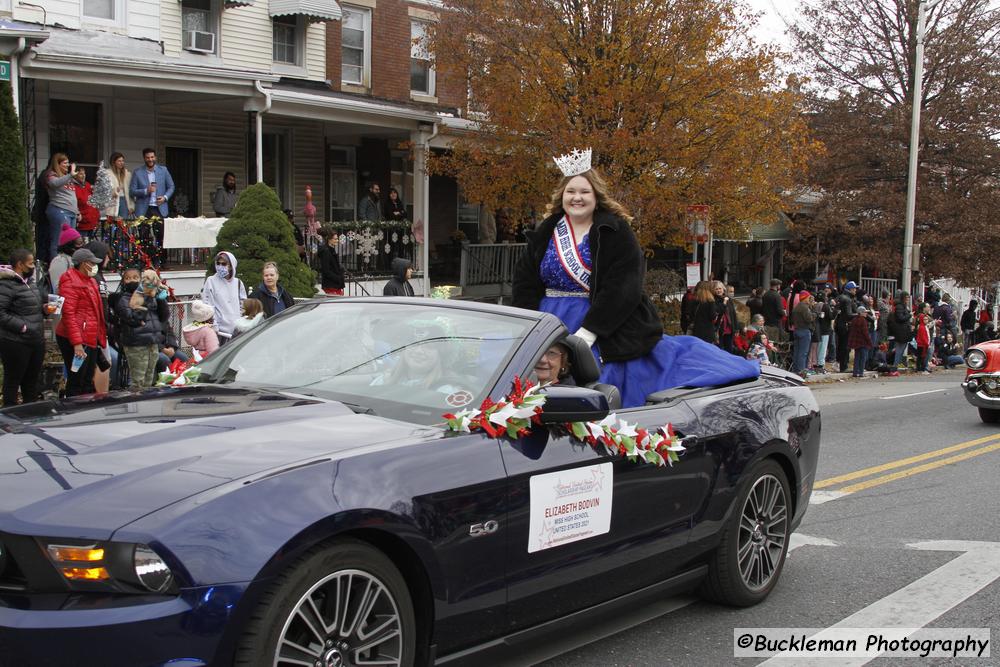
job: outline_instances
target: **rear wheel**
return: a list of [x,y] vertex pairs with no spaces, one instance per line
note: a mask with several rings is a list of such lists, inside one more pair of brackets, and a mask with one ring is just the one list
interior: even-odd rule
[[726,527],[721,541],[709,565],[709,572],[703,587],[705,596],[718,602],[735,606],[749,606],[764,600],[776,584],[782,570],[790,537],[790,496],[784,470],[774,460],[764,460],[755,465],[746,477],[737,496],[735,510]]
[[1000,422],[1000,410],[989,409],[980,407],[978,410],[982,422],[990,424],[994,424]]
[[262,667],[310,666],[321,667],[374,664],[402,667],[413,665],[416,646],[416,624],[411,597],[401,573],[385,555],[365,543],[346,539],[309,553],[279,577],[261,600],[238,649],[235,664]]

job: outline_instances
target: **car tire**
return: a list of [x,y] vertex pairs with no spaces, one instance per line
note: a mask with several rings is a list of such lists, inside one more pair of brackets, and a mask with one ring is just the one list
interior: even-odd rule
[[279,667],[306,663],[311,665],[354,664],[379,659],[381,664],[409,667],[415,663],[417,632],[412,599],[404,578],[393,564],[383,553],[363,542],[355,540],[340,540],[309,552],[278,576],[261,598],[236,651],[234,666]]
[[741,486],[731,516],[726,525],[719,545],[709,563],[709,571],[702,587],[702,594],[709,599],[724,604],[741,607],[757,604],[766,598],[778,581],[786,557],[790,535],[791,507],[789,488],[785,473],[777,462],[766,458],[752,467]]
[[989,409],[980,407],[978,410],[982,423],[993,424],[1000,422],[1000,410]]

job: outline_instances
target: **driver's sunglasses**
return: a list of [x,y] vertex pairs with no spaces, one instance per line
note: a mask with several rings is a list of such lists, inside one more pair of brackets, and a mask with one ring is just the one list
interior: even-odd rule
[[543,355],[546,359],[553,360],[562,359],[564,355],[563,351],[557,350],[547,350]]

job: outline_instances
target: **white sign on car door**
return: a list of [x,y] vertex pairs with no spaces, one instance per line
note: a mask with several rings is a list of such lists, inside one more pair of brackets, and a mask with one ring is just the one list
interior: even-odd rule
[[530,477],[530,519],[527,551],[531,553],[608,533],[610,529],[613,494],[613,463],[605,463]]

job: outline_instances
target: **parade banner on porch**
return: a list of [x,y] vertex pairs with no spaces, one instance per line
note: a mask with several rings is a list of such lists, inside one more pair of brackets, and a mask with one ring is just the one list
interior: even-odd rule
[[218,233],[227,219],[219,217],[212,218],[200,217],[196,218],[173,217],[165,219],[163,247],[168,249],[173,248],[192,248],[215,247]]

